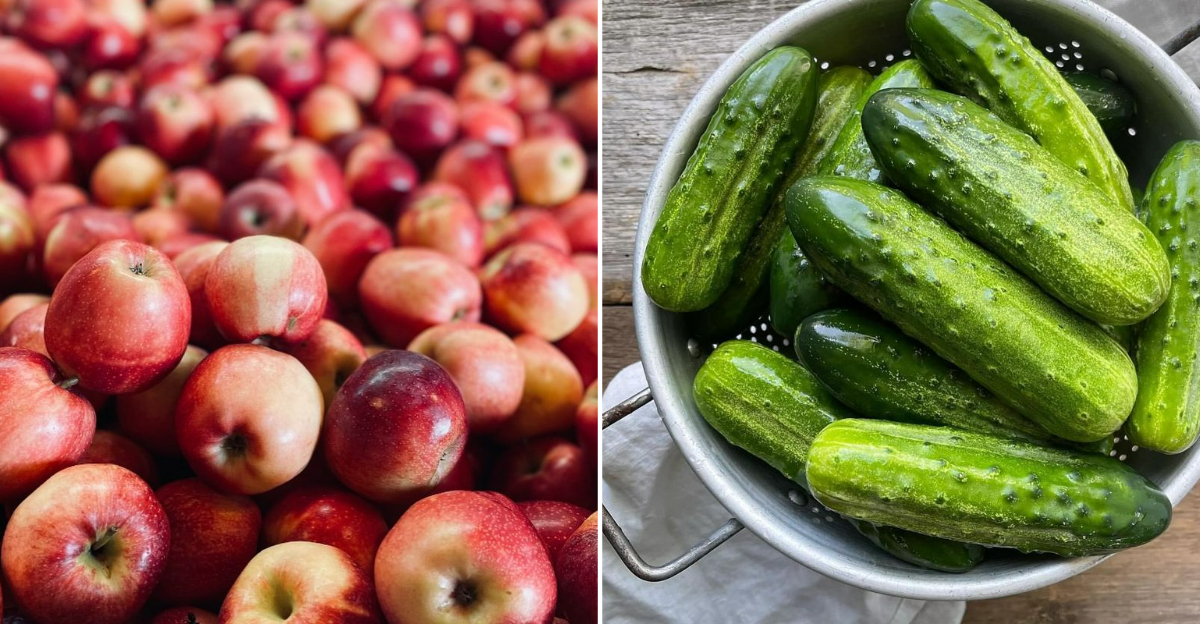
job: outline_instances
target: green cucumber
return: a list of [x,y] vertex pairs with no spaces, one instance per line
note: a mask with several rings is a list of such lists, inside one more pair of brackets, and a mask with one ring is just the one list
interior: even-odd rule
[[954,366],[873,313],[860,309],[833,309],[818,313],[804,320],[795,335],[794,346],[799,359],[839,401],[866,417],[914,423],[946,426],[1046,443],[1052,438],[1043,428],[1018,413]]
[[[818,68],[808,51],[787,45],[771,51],[750,66],[727,90],[667,199],[647,242],[641,273],[643,289],[657,305],[672,312],[698,311],[714,303],[732,282],[739,259],[762,222],[798,147],[804,142],[815,109]],[[767,257],[779,237],[767,241]]]
[[1096,119],[1105,132],[1111,134],[1127,128],[1136,112],[1136,102],[1132,92],[1118,83],[1093,74],[1083,73],[1072,73],[1064,76],[1065,81],[1071,86],[1084,104]]
[[1172,504],[1163,492],[1128,465],[1109,457],[1048,447],[991,435],[942,427],[863,419],[844,419],[825,427],[811,443],[806,470],[810,491],[817,500],[836,512],[868,522],[887,522],[892,526],[938,537],[1029,552],[1046,552],[1069,556],[1105,554],[1148,542],[1166,530],[1172,516]]
[[879,182],[883,182],[883,175],[876,163],[864,137],[861,122],[861,113],[867,101],[873,94],[886,89],[912,87],[933,87],[933,79],[915,58],[899,62],[885,70],[863,91],[850,116],[842,127],[828,152],[821,161],[817,172],[823,175],[834,175]]
[[1155,171],[1148,185],[1142,209],[1148,225],[1167,250],[1173,281],[1166,303],[1141,326],[1136,354],[1139,379],[1138,397],[1127,424],[1127,434],[1135,445],[1165,453],[1179,453],[1192,446],[1200,432],[1200,362],[1196,359],[1200,340],[1200,249],[1196,238],[1200,225],[1200,141],[1189,140],[1178,143],[1170,149]]
[[797,154],[785,183],[784,190],[798,179],[816,174],[820,163],[833,148],[837,138],[849,119],[862,107],[862,95],[873,82],[872,76],[864,70],[856,67],[844,66],[831,69],[821,75],[818,90],[818,99],[808,138]]
[[1136,373],[1128,354],[1096,325],[1078,316],[999,260],[893,189],[862,181],[831,177],[802,179],[789,190],[786,203],[789,226],[805,254],[830,281],[957,366],[1010,405],[1057,437],[1079,442],[1096,441],[1118,429],[1132,407],[1137,389]]
[[1088,179],[1069,168],[1026,135],[965,98],[936,90],[893,89],[875,94],[863,110],[863,129],[878,162],[893,184],[927,209],[931,209],[960,231],[1000,257],[1071,308],[1100,323],[1126,326],[1146,318],[1163,302],[1170,286],[1169,268],[1162,247],[1134,214],[1116,205]]
[[1005,19],[977,0],[915,0],[907,16],[907,27],[913,50],[920,61],[936,79],[994,112],[1003,120],[1030,135],[1045,149],[1073,169],[1087,176],[1124,210],[1132,212],[1134,207],[1125,167],[1115,153],[1098,121],[1053,64]]
[[770,269],[770,286],[769,291],[771,324],[777,332],[788,337],[794,336],[797,328],[804,319],[812,314],[840,304],[849,299],[841,290],[829,283],[805,257],[790,231],[786,229],[776,249]]
[[[838,419],[854,416],[853,412],[837,402],[803,366],[771,349],[749,341],[734,340],[722,344],[707,358],[694,379],[693,396],[704,419],[729,442],[749,452],[800,485],[807,486],[803,472],[810,442],[823,428]],[[888,552],[905,561],[934,569],[957,572],[966,571],[983,556],[976,546],[911,534],[897,529],[854,523],[861,532]]]

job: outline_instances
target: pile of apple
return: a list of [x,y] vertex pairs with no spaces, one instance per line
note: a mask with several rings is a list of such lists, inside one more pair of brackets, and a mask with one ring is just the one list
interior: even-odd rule
[[592,624],[597,621],[596,451],[597,439],[597,1],[593,0],[21,0],[0,0],[0,602],[5,624],[425,623]]

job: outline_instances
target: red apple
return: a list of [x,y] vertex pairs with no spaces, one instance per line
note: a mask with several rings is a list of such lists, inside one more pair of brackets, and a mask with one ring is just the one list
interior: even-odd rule
[[572,362],[553,345],[538,337],[530,334],[524,334],[513,339],[525,365],[525,384],[521,401],[513,417],[506,422],[497,434],[497,439],[508,441],[572,429],[575,425],[575,415],[583,394],[583,384],[579,373]]
[[46,356],[25,349],[0,347],[0,387],[7,389],[0,397],[0,502],[15,502],[61,469],[73,465],[86,450],[94,434],[96,418],[92,404],[64,387],[70,387]]
[[346,210],[329,215],[309,230],[303,241],[304,246],[316,257],[324,273],[330,297],[343,306],[351,306],[358,301],[358,283],[370,260],[378,254],[392,247],[392,238],[386,226],[372,215],[360,210]]
[[583,322],[576,329],[556,343],[557,347],[570,359],[580,374],[583,384],[591,384],[596,380],[598,368],[599,350],[598,310],[594,307],[589,310]]
[[358,104],[348,92],[335,85],[326,84],[317,87],[308,94],[298,107],[297,114],[298,131],[301,135],[321,143],[328,143],[338,136],[355,131],[363,125]]
[[67,211],[58,218],[46,237],[43,247],[42,269],[46,280],[53,288],[75,263],[102,243],[115,240],[140,241],[129,214],[106,209],[89,207],[82,207]]
[[189,345],[179,363],[168,376],[153,386],[139,393],[119,395],[115,398],[118,427],[126,436],[158,455],[176,457],[181,455],[175,429],[175,410],[185,382],[195,368],[207,355],[206,351],[198,347]]
[[81,42],[87,32],[86,10],[82,0],[15,0],[7,8],[5,23],[9,31],[32,45],[42,48],[69,48]]
[[404,155],[388,147],[381,147],[372,143],[363,143],[354,148],[348,155],[345,162],[345,182],[354,204],[371,212],[376,215],[390,220],[406,200],[419,181],[419,174],[413,162]]
[[279,123],[256,118],[251,118],[237,123],[218,133],[207,162],[207,168],[226,184],[231,185],[251,179],[267,161],[290,145],[293,140],[287,127]]
[[275,19],[294,5],[288,0],[262,0],[257,2],[247,3],[245,20],[249,28],[264,32],[271,32]]
[[430,328],[415,338],[406,348],[432,358],[449,373],[462,393],[471,430],[477,432],[486,432],[495,429],[512,416],[520,403],[525,382],[525,367],[519,351],[512,340],[494,328],[478,323],[460,321]]
[[270,36],[260,55],[254,74],[273,92],[290,101],[298,100],[321,82],[324,73],[323,60],[318,44],[311,37],[299,32],[276,32]]
[[405,69],[419,56],[421,41],[421,25],[415,14],[401,3],[390,0],[370,0],[356,16],[351,27],[351,33],[358,42],[373,55],[385,69],[395,71]]
[[584,452],[585,460],[594,471],[599,471],[598,456],[598,448],[599,426],[598,419],[597,382],[592,380],[576,413],[576,432],[579,443]]
[[473,5],[475,13],[475,42],[496,54],[501,54],[507,50],[512,43],[528,30],[541,25],[547,19],[541,3],[536,0],[474,0]]
[[597,0],[566,0],[558,5],[556,15],[561,16],[571,15],[582,17],[589,20],[592,24],[599,24],[599,9]]
[[0,124],[12,131],[34,134],[46,133],[54,128],[54,95],[58,86],[58,73],[45,56],[31,49],[16,39],[0,37]]
[[423,41],[419,55],[408,69],[407,73],[413,81],[420,85],[447,91],[452,90],[462,71],[462,59],[455,42],[449,38],[441,35],[434,34],[426,37]]
[[148,451],[133,441],[117,433],[105,430],[97,430],[91,443],[77,464],[113,464],[128,469],[152,487],[158,482],[158,469],[153,458]]
[[561,16],[549,21],[544,30],[545,40],[539,64],[539,73],[558,84],[566,84],[596,75],[598,60],[598,35],[596,25],[584,18],[575,16]]
[[497,460],[493,468],[492,484],[495,489],[516,501],[545,500],[566,502],[588,509],[594,509],[596,500],[595,493],[594,471],[586,462],[582,449],[564,438],[556,436],[545,436],[509,447]]
[[464,50],[463,55],[464,65],[468,68],[473,68],[484,64],[493,62],[497,60],[496,55],[481,47],[473,45]]
[[254,557],[238,577],[222,605],[220,612],[220,622],[227,624],[257,624],[263,622],[285,622],[292,624],[381,624],[370,580],[345,552],[331,546],[309,542],[287,542],[265,549]]
[[513,44],[506,54],[506,60],[509,65],[522,72],[522,75],[536,70],[540,61],[541,52],[545,42],[545,35],[539,30],[529,30],[522,34]]
[[388,133],[378,126],[369,125],[359,129],[339,136],[329,143],[328,148],[337,160],[344,166],[349,156],[360,147],[367,144],[374,148],[387,150],[394,149],[394,145]]
[[373,577],[375,556],[380,543],[388,531],[389,527],[379,510],[367,501],[351,493],[335,488],[318,486],[293,489],[271,508],[264,520],[262,543],[267,546],[296,541],[324,544],[338,548],[347,554],[369,578]]
[[275,337],[287,342],[295,342],[305,339],[314,331],[324,311],[327,298],[326,282],[320,264],[310,251],[293,241],[271,236],[250,236],[233,242],[220,253],[214,261],[205,280],[205,292],[215,325],[224,337],[235,342],[248,342],[261,337]]
[[215,232],[218,227],[221,209],[224,202],[224,191],[218,181],[208,172],[199,168],[184,168],[173,171],[158,187],[152,206],[157,207],[167,207],[185,214],[197,226],[207,232]]
[[188,49],[162,47],[150,50],[141,56],[136,68],[141,77],[141,86],[145,91],[161,84],[176,83],[195,89],[200,89],[211,82],[211,64],[208,59],[200,57]]
[[30,191],[40,185],[67,182],[72,178],[71,157],[71,148],[67,137],[58,131],[44,134],[19,136],[10,139],[4,148],[7,169],[11,179],[24,189]]
[[164,611],[155,616],[150,622],[150,624],[218,624],[218,619],[216,615],[208,611],[190,607],[175,607]]
[[17,316],[30,309],[49,302],[49,297],[41,294],[25,293],[11,295],[0,301],[0,332],[4,331]]
[[599,207],[597,194],[591,192],[584,192],[571,199],[554,210],[554,214],[562,224],[570,241],[572,252],[589,252],[595,254],[598,250]]
[[239,494],[258,494],[283,484],[302,471],[312,456],[321,426],[323,404],[320,389],[306,369],[292,356],[257,345],[230,345],[217,350],[201,361],[186,381],[176,410],[175,425],[182,453],[193,470],[208,483],[224,491]]
[[209,94],[216,118],[217,129],[222,130],[249,119],[257,119],[273,123],[282,123],[280,110],[274,97],[266,86],[260,81],[252,76],[232,75],[215,84]]
[[598,258],[596,254],[588,254],[572,254],[572,261],[584,277],[588,287],[590,303],[590,308],[594,310],[598,308],[599,291],[598,266]]
[[506,63],[494,61],[470,67],[455,86],[454,98],[461,105],[473,102],[492,102],[507,106],[513,104],[516,98],[516,74]]
[[545,110],[526,114],[524,118],[525,138],[530,139],[549,137],[560,137],[573,140],[577,138],[578,133],[572,121],[562,113],[554,110]]
[[163,485],[155,493],[170,523],[171,545],[161,580],[153,594],[154,602],[167,605],[214,604],[220,601],[233,584],[240,571],[256,553],[262,517],[258,507],[249,497],[226,494],[213,489],[199,479],[190,478]]
[[584,143],[589,146],[595,146],[597,141],[599,125],[599,103],[598,80],[594,77],[573,85],[560,99],[558,103],[558,109],[573,121]]
[[405,346],[417,335],[429,327],[455,320],[479,320],[482,297],[478,280],[470,270],[447,256],[432,250],[413,248],[384,251],[370,261],[359,283],[359,296],[363,311],[372,327],[387,343],[397,347]]
[[130,109],[123,107],[110,106],[102,108],[90,108],[85,110],[70,138],[72,155],[82,172],[90,172],[103,157],[118,148],[132,143],[136,134],[136,117]]
[[352,38],[338,38],[329,42],[325,49],[325,82],[342,90],[353,97],[360,105],[370,105],[378,95],[382,79],[382,73],[380,65],[370,53]]
[[199,232],[187,232],[172,236],[156,245],[156,248],[166,256],[174,261],[178,258],[179,255],[191,248],[212,242],[225,242],[223,239],[211,234]]
[[473,208],[465,199],[435,196],[408,206],[397,223],[397,237],[400,245],[429,248],[440,252],[470,268],[477,268],[483,259],[483,224]]
[[89,0],[89,8],[91,12],[89,19],[94,23],[114,22],[124,26],[133,36],[141,38],[145,33],[148,19],[145,1],[140,0]]
[[524,140],[509,152],[509,160],[519,197],[524,201],[535,205],[550,206],[560,204],[576,196],[583,187],[587,171],[587,157],[578,144],[572,140],[561,137],[542,137]]
[[365,4],[367,0],[306,0],[305,7],[331,31],[344,31],[349,27],[353,19]]
[[39,246],[44,243],[45,238],[61,214],[73,208],[88,204],[88,197],[77,187],[67,184],[50,184],[38,187],[29,197],[27,208],[34,225],[35,233]]
[[156,248],[160,248],[161,244],[167,240],[188,233],[192,225],[191,220],[181,212],[163,207],[145,209],[133,215],[132,222],[137,238]]
[[450,376],[432,360],[413,352],[393,350],[369,358],[344,384],[329,407],[322,437],[322,448],[332,470],[341,482],[360,495],[377,502],[399,503],[420,495],[437,484],[458,461],[466,441],[467,423],[462,397]]
[[271,25],[271,33],[293,33],[302,35],[312,40],[318,48],[323,47],[328,39],[329,33],[323,22],[312,12],[303,7],[291,7],[276,16]]
[[138,117],[139,135],[143,143],[168,162],[175,164],[195,161],[205,152],[211,140],[215,118],[211,104],[193,90],[177,84],[164,84],[147,91],[141,100]]
[[484,142],[475,140],[464,140],[447,149],[439,159],[432,180],[451,183],[463,189],[482,218],[488,220],[499,218],[508,212],[513,202],[513,187],[502,153]]
[[265,162],[260,172],[261,177],[279,182],[295,200],[298,213],[304,224],[311,226],[332,213],[350,208],[351,201],[345,189],[342,172],[335,159],[321,145],[305,140],[297,140],[288,147],[278,152]]
[[563,545],[583,523],[589,515],[589,511],[576,505],[559,501],[545,500],[519,502],[517,505],[530,521],[541,538],[551,560],[556,560]]
[[388,129],[397,148],[419,159],[429,159],[449,145],[457,135],[459,122],[457,109],[453,101],[442,93],[429,89],[418,89],[396,99],[384,116],[383,125]]
[[80,107],[99,108],[114,106],[125,108],[133,107],[135,100],[135,90],[132,80],[123,72],[112,70],[101,70],[89,75],[82,90],[78,94]]
[[151,13],[158,25],[168,27],[189,23],[211,13],[213,9],[212,0],[155,0],[151,6]]
[[138,208],[149,204],[158,188],[169,173],[166,163],[153,152],[143,147],[130,145],[119,147],[101,158],[92,174],[91,185],[93,197],[102,205],[129,208]]
[[46,320],[46,344],[53,359],[66,374],[78,378],[82,387],[107,394],[136,393],[154,385],[175,367],[186,349],[191,321],[191,311],[187,290],[174,266],[165,256],[147,245],[131,241],[118,240],[102,243],[77,262],[66,273],[52,296]]
[[553,617],[556,595],[554,570],[540,539],[527,518],[513,502],[499,494],[488,492],[446,492],[427,497],[408,509],[385,538],[375,561],[375,580],[384,615],[389,621],[421,624],[440,622],[547,622]]
[[513,110],[503,105],[492,102],[475,102],[464,105],[461,109],[461,125],[464,138],[475,139],[500,148],[507,148],[516,144],[521,140],[523,132],[522,119]]
[[417,89],[416,84],[406,76],[399,74],[389,74],[384,76],[375,99],[370,106],[370,111],[373,118],[385,125],[389,112],[397,100]]
[[141,41],[120,24],[109,22],[94,25],[86,41],[82,55],[83,65],[89,69],[125,69],[134,63],[141,48]]
[[498,219],[487,223],[484,231],[485,254],[490,256],[511,245],[519,242],[543,244],[566,254],[572,250],[568,235],[560,221],[549,210],[533,207],[520,207]]
[[254,74],[263,56],[270,38],[267,34],[254,30],[239,34],[223,48],[221,58],[231,71],[238,74]]
[[44,332],[45,318],[49,303],[41,303],[17,315],[0,334],[0,347],[15,347],[35,352],[50,357],[45,345]]
[[286,189],[274,180],[256,179],[238,185],[226,198],[221,208],[218,231],[222,237],[231,240],[258,235],[268,235],[296,239],[303,233],[304,225],[298,213],[296,203]]
[[481,270],[480,277],[484,291],[486,311],[489,317],[500,326],[512,332],[529,332],[554,342],[570,333],[583,321],[588,309],[588,288],[581,273],[568,256],[547,246],[535,243],[517,243],[496,254]]
[[560,551],[555,564],[558,586],[558,597],[559,605],[570,624],[598,624],[599,569],[598,518],[594,511],[567,541]]
[[425,202],[469,202],[470,198],[463,189],[456,185],[446,182],[428,181],[423,183],[409,195],[405,207],[405,211]]
[[213,320],[205,290],[205,285],[208,274],[215,259],[229,245],[224,241],[212,241],[197,245],[181,253],[175,258],[174,262],[187,290],[191,305],[192,321],[190,332],[191,342],[210,349],[223,345],[224,341]]
[[67,467],[50,478],[19,505],[10,517],[0,554],[0,563],[12,594],[28,618],[38,622],[92,622],[98,624],[124,624],[138,612],[161,576],[171,539],[167,518],[150,488],[132,472],[112,464],[89,464]]
[[547,110],[552,105],[553,88],[543,77],[531,72],[522,72],[517,75],[515,84],[516,90],[516,98],[513,105],[516,111],[522,114],[530,114]]
[[[0,182],[0,292],[6,292],[18,282],[18,278],[25,273],[29,259],[36,242],[34,223],[26,207],[26,198],[18,189],[6,183]],[[0,322],[0,332],[4,329]]]
[[290,345],[278,345],[280,350],[291,355],[301,362],[319,384],[324,400],[325,407],[331,405],[338,390],[355,370],[365,361],[367,356],[361,343],[350,331],[332,320],[322,319],[313,334],[301,342]]
[[470,0],[427,0],[420,4],[421,15],[424,27],[427,32],[444,35],[457,44],[461,45],[469,42],[472,36],[474,16]]

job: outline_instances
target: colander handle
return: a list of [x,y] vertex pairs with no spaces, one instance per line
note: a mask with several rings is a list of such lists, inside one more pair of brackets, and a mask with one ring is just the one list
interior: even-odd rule
[[1173,55],[1181,50],[1200,37],[1200,19],[1166,42],[1162,47],[1168,55]]
[[[671,578],[691,566],[741,530],[743,526],[738,520],[732,518],[702,541],[669,562],[660,566],[651,565],[642,558],[606,508],[602,506],[603,534],[612,546],[618,557],[633,574],[646,581],[657,582]],[[605,412],[602,418],[602,427],[607,428],[652,401],[653,397],[648,387],[639,392]]]

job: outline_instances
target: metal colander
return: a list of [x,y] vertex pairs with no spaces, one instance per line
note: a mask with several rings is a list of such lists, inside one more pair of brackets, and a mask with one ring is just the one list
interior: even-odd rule
[[[613,518],[604,511],[604,533],[621,559],[636,574],[647,580],[664,580],[689,566],[744,527],[783,553],[813,570],[864,589],[909,598],[940,600],[986,599],[1030,591],[1068,578],[1097,564],[1105,557],[1063,558],[993,548],[984,562],[965,574],[946,574],[909,565],[883,552],[773,469],[731,445],[705,423],[691,397],[692,380],[709,348],[690,337],[683,316],[658,309],[645,294],[635,269],[634,310],[639,347],[650,388],[606,412],[603,426],[608,426],[651,400],[690,466],[734,518],[676,560],[659,567],[642,561]],[[1197,24],[1161,48],[1114,14],[1086,0],[986,0],[1064,70],[1097,72],[1124,82],[1138,97],[1138,114],[1130,128],[1112,138],[1115,149],[1124,160],[1134,183],[1142,187],[1167,149],[1182,138],[1200,138],[1200,90],[1168,56],[1200,35]],[[765,27],[722,64],[694,97],[665,145],[648,187],[638,231],[634,267],[640,267],[647,239],[668,194],[726,89],[749,64],[777,45],[799,45],[814,54],[823,65],[859,65],[875,72],[909,55],[903,22],[911,0],[812,0]],[[1147,452],[1135,453],[1123,439],[1115,453],[1161,486],[1176,506],[1200,476],[1200,450],[1169,456]],[[762,319],[742,334],[791,354],[790,340],[775,334]]]

